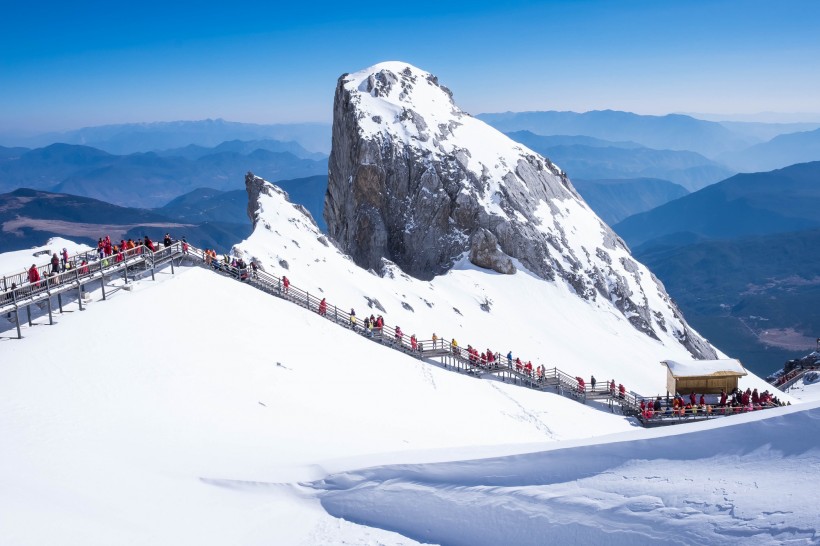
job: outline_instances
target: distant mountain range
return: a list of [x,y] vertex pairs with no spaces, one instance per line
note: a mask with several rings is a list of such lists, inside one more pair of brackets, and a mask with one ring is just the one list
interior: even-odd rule
[[142,237],[148,235],[154,239],[160,238],[168,231],[176,238],[184,236],[193,244],[225,251],[251,233],[251,226],[246,214],[229,221],[185,221],[156,211],[129,207],[121,207],[90,198],[28,189],[18,189],[13,192],[0,195],[0,253],[43,244],[50,237],[59,236],[94,245],[99,237],[109,235],[114,240]]
[[704,121],[682,115],[649,116],[619,111],[605,110],[581,113],[552,111],[489,113],[476,116],[503,132],[528,131],[540,135],[582,135],[610,141],[628,141],[659,150],[686,150],[696,152],[713,159],[720,153],[743,149],[759,141],[744,135],[740,135],[715,122]]
[[787,123],[779,122],[761,122],[739,121],[726,121],[714,120],[734,132],[762,142],[768,141],[780,135],[785,134],[810,131],[820,128],[820,122],[791,122]]
[[820,252],[820,217],[817,212],[820,201],[820,162],[810,162],[764,173],[740,174],[615,224],[614,228],[632,247],[634,254],[658,276],[696,329],[722,350],[739,358],[756,373],[768,374],[785,361],[813,347],[820,328]]
[[612,227],[635,249],[641,245],[651,244],[652,239],[660,239],[668,243],[673,239],[690,242],[697,239],[729,239],[757,235],[765,235],[820,227],[818,208],[820,201],[820,162],[811,162],[763,173],[740,174],[649,211],[632,216]]
[[90,127],[70,131],[41,134],[33,137],[15,139],[14,146],[41,147],[57,142],[95,147],[113,154],[125,155],[138,152],[147,152],[192,146],[214,147],[226,141],[237,140],[249,141],[270,139],[284,142],[293,141],[309,151],[328,154],[330,150],[330,124],[318,123],[272,124],[267,125],[233,122],[217,119],[206,120],[121,124]]
[[636,249],[635,256],[658,276],[684,312],[687,319],[698,331],[727,354],[739,358],[750,370],[762,375],[771,373],[786,361],[815,347],[815,339],[820,331],[820,255],[820,229],[718,241],[701,241],[690,244],[660,244]]
[[695,152],[651,149],[633,142],[614,142],[583,136],[569,136],[563,135],[543,136],[527,131],[514,131],[506,134],[511,138],[550,159],[562,168],[572,179],[657,178],[677,183],[691,192],[731,176],[735,172]]
[[689,193],[686,189],[679,185],[666,180],[646,178],[637,179],[619,179],[591,180],[573,179],[572,183],[585,200],[601,219],[608,224],[612,225],[630,216],[652,209]]
[[803,162],[820,161],[820,128],[815,130],[778,135],[767,142],[761,143],[742,150],[724,153],[719,156],[719,160],[741,172],[767,171]]
[[275,152],[288,152],[299,158],[318,160],[326,160],[327,154],[315,152],[310,152],[296,142],[290,141],[286,142],[269,139],[247,141],[239,140],[226,141],[214,147],[207,147],[194,144],[190,144],[184,147],[156,151],[157,155],[164,157],[182,157],[193,160],[201,159],[206,156],[221,153],[237,153],[243,155],[248,155],[259,149]]
[[[241,188],[246,172],[253,171],[273,180],[289,179],[327,173],[327,159],[306,159],[297,157],[293,153],[275,151],[235,142],[227,142],[209,151],[198,148],[187,148],[186,152],[194,158],[154,153],[137,153],[121,156],[110,154],[92,147],[66,144],[54,144],[34,150],[0,149],[0,191],[8,191],[21,187],[33,188],[85,196],[124,206],[151,207],[161,206],[178,196],[199,187],[210,187],[221,190]],[[256,141],[256,146],[270,145],[272,141]],[[249,148],[256,148],[247,153],[243,153]]]

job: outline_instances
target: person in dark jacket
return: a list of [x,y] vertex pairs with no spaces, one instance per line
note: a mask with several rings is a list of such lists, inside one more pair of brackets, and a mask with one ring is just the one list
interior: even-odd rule
[[169,233],[166,233],[164,238],[163,241],[164,247],[170,247],[172,243],[172,241],[171,237]]
[[57,254],[58,253],[53,253],[53,255],[51,259],[51,272],[55,274],[59,273],[60,267],[60,260]]

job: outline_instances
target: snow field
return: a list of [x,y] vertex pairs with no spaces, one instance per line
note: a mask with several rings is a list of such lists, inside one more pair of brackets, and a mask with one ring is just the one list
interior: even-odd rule
[[313,501],[296,501],[286,484],[324,478],[325,466],[339,472],[362,464],[446,460],[452,447],[460,457],[520,451],[525,443],[532,450],[549,441],[603,434],[632,428],[628,421],[557,396],[447,372],[368,341],[305,310],[208,271],[181,268],[175,277],[163,271],[158,282],[138,281],[132,292],[119,291],[106,302],[93,302],[86,311],[57,316],[56,325],[26,328],[24,340],[0,340],[0,434],[5,442],[0,457],[0,543],[154,544],[295,543],[337,526]]

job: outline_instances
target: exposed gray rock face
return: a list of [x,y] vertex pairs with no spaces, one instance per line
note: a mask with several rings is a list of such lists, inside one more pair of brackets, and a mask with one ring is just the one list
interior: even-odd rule
[[505,274],[514,274],[516,270],[511,258],[499,250],[497,238],[489,231],[483,228],[480,228],[472,234],[469,258],[472,263],[482,268],[489,269]]
[[448,271],[465,253],[473,264],[507,274],[515,273],[512,257],[543,279],[567,284],[578,296],[592,301],[602,297],[613,304],[639,330],[657,339],[657,331],[670,332],[697,358],[715,358],[714,349],[690,330],[658,281],[632,259],[623,241],[592,213],[560,168],[460,110],[452,101],[452,93],[433,76],[403,63],[384,63],[368,70],[339,78],[335,96],[329,176],[324,212],[330,236],[359,266],[381,272],[385,258],[416,278],[428,279]]

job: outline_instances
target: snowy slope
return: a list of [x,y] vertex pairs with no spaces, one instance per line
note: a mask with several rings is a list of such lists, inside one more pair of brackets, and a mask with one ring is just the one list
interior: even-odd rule
[[[817,406],[777,410],[700,425],[653,431],[638,430],[627,420],[558,396],[451,373],[380,346],[293,305],[205,270],[178,268],[174,277],[165,269],[156,281],[138,281],[131,292],[120,291],[80,312],[70,305],[54,327],[42,323],[24,330],[24,340],[0,339],[0,544],[28,545],[189,544],[416,544],[418,540],[460,544],[522,543],[550,532],[561,542],[602,543],[740,543],[752,536],[757,543],[809,544],[816,539],[817,515],[804,509],[811,493],[796,488],[804,474],[820,464],[816,446]],[[291,265],[292,276],[306,281],[332,261]],[[461,317],[465,329],[477,328],[485,314],[474,311]],[[666,436],[699,429],[689,437]],[[310,249],[308,238],[297,248]]]
[[[665,394],[666,368],[659,363],[665,359],[690,360],[691,356],[681,344],[672,339],[655,340],[638,331],[607,301],[588,301],[577,297],[560,283],[547,282],[527,272],[519,262],[516,275],[504,275],[478,268],[463,259],[449,272],[428,282],[410,277],[392,265],[384,278],[361,269],[331,244],[310,219],[287,201],[285,192],[269,184],[267,193],[259,196],[256,228],[250,238],[234,247],[234,252],[262,264],[263,269],[276,276],[286,275],[293,284],[347,311],[354,307],[359,317],[382,311],[368,306],[368,300],[377,300],[385,310],[383,314],[389,325],[399,325],[406,334],[416,333],[419,339],[429,339],[434,332],[440,337],[456,338],[461,346],[473,345],[482,350],[488,348],[505,354],[510,351],[536,366],[557,367],[574,376],[595,376],[599,381],[612,379],[643,395]],[[750,375],[740,381],[744,388],[771,388],[762,379]],[[489,312],[481,310],[484,303],[489,304]]]
[[399,532],[417,540],[445,544],[602,544],[613,545],[656,544],[680,545],[701,544],[818,544],[820,523],[813,489],[804,482],[816,476],[820,463],[820,401],[807,406],[785,408],[670,430],[643,431],[626,435],[616,442],[606,441],[568,448],[558,445],[543,452],[475,461],[458,461],[440,464],[387,466],[337,474],[310,485],[329,513],[348,520]]
[[633,428],[625,419],[592,409],[569,400],[496,382],[480,381],[435,368],[366,340],[307,311],[210,272],[194,268],[172,277],[166,269],[158,282],[139,281],[132,292],[121,291],[87,309],[56,316],[57,325],[25,328],[23,340],[0,338],[0,544],[276,544],[321,543],[304,537],[335,537],[339,524],[313,503],[306,507],[286,494],[288,488],[237,493],[228,482],[293,482],[323,478],[327,472],[355,468],[364,464],[440,460],[520,451],[520,445],[597,435]]

